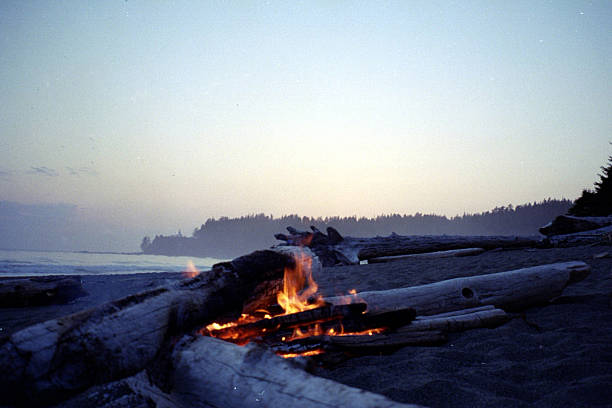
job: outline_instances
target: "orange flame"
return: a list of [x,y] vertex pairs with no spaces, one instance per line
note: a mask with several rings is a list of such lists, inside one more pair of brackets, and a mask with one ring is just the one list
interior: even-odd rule
[[312,276],[312,258],[303,252],[294,255],[295,263],[295,268],[285,268],[283,282],[283,290],[277,294],[277,302],[282,307],[286,314],[295,313],[316,308],[322,306],[324,303],[320,295],[317,294],[318,286]]
[[198,275],[200,274],[200,272],[196,267],[193,262],[194,261],[189,260],[187,264],[186,270],[182,272],[182,276],[185,278],[193,278]]

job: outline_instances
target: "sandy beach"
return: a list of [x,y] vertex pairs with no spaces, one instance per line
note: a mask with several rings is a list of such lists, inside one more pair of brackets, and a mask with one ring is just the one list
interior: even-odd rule
[[[436,259],[414,259],[378,264],[325,268],[315,278],[324,296],[347,293],[351,288],[358,291],[386,289],[424,284],[451,278],[491,273],[550,263],[574,260],[587,262],[592,268],[591,274],[583,281],[568,287],[561,298],[548,306],[532,308],[514,316],[510,322],[495,329],[477,329],[451,335],[448,342],[440,346],[422,347],[403,347],[394,353],[356,357],[333,366],[314,367],[315,374],[349,385],[382,394],[397,401],[436,407],[501,407],[612,406],[612,248],[604,246],[560,249],[538,249],[491,251],[476,256]],[[0,326],[4,336],[31,324],[88,308],[137,292],[183,279],[180,273],[83,276],[83,287],[89,294],[68,304],[33,308],[0,309]],[[593,257],[608,251],[608,257]]]

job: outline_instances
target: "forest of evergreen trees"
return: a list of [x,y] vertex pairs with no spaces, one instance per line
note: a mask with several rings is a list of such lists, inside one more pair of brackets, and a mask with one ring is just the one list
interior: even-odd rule
[[312,224],[323,231],[330,225],[346,236],[363,237],[380,235],[385,236],[394,232],[401,235],[503,235],[534,236],[538,235],[538,229],[559,215],[566,214],[573,201],[567,200],[548,199],[541,202],[524,204],[517,206],[508,205],[478,214],[466,214],[449,218],[445,216],[417,213],[413,215],[381,215],[374,218],[356,217],[333,217],[317,218],[288,215],[276,218],[262,214],[244,216],[239,218],[222,217],[218,219],[211,218],[194,231],[190,238],[181,234],[168,236],[158,235],[151,240],[148,236],[142,239],[141,248],[146,254],[206,256],[220,258],[232,258],[258,249],[267,248],[280,242],[275,240],[274,234],[285,231],[286,226],[292,226],[299,230],[308,230]]

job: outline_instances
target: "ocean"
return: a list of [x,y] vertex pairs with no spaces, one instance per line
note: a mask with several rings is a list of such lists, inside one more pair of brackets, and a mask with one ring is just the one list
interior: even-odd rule
[[110,253],[76,252],[56,252],[13,250],[0,250],[0,277],[43,275],[104,275],[149,273],[180,272],[190,269],[192,265],[200,271],[210,270],[212,265],[223,260],[214,258],[178,257],[154,255]]

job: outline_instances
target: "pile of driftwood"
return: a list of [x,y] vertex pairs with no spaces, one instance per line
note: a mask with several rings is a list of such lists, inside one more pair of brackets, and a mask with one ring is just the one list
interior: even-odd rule
[[[173,286],[157,288],[89,310],[29,327],[0,340],[0,403],[33,406],[60,403],[65,406],[94,405],[88,398],[98,394],[93,387],[119,384],[144,406],[207,406],[240,407],[249,405],[305,407],[316,406],[392,407],[411,406],[391,401],[385,397],[311,375],[295,362],[277,357],[267,345],[254,342],[241,346],[199,334],[203,326],[215,321],[236,318],[242,313],[250,313],[274,304],[286,268],[295,268],[294,247],[256,252],[215,266],[209,271]],[[537,304],[545,304],[561,294],[566,286],[587,276],[590,267],[581,262],[567,262],[486,275],[454,279],[420,286],[326,298],[327,316],[360,315],[367,306],[366,320],[356,320],[358,325],[373,321],[386,327],[384,331],[370,335],[350,336],[323,335],[301,339],[290,345],[293,349],[308,348],[315,344],[331,351],[355,351],[380,350],[414,344],[434,344],[443,341],[447,333],[474,328],[498,326],[512,317],[508,313]],[[310,319],[301,319],[299,325],[322,319],[320,314]],[[289,327],[294,327],[295,317],[284,318]],[[103,402],[109,406],[121,406],[119,400]],[[321,268],[315,256],[312,268]]]
[[530,248],[568,247],[589,244],[612,244],[612,216],[604,217],[578,217],[563,215],[538,230],[546,237],[542,239],[529,237],[505,236],[403,236],[395,234],[385,237],[374,237],[366,238],[344,237],[332,227],[327,228],[327,235],[312,225],[310,231],[299,231],[291,227],[287,228],[289,234],[276,233],[275,238],[283,242],[280,246],[307,246],[318,256],[324,266],[350,265],[362,262],[373,263],[388,262],[402,259],[423,257],[425,258],[475,255],[488,250]]

